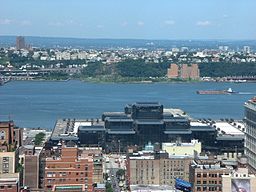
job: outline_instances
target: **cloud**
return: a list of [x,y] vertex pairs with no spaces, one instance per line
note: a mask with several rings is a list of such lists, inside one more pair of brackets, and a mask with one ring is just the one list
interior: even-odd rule
[[142,21],[138,21],[137,24],[137,26],[142,27],[144,26],[144,22]]
[[207,26],[211,25],[211,22],[207,20],[203,21],[199,21],[195,24],[198,26]]
[[12,20],[8,19],[0,19],[0,25],[8,25],[12,23]]
[[230,16],[226,14],[225,15],[224,13],[223,18],[228,18]]
[[175,21],[173,20],[165,20],[164,23],[166,25],[174,25],[175,23]]
[[129,23],[125,21],[121,23],[122,28],[123,27],[126,27],[128,24]]
[[47,24],[50,26],[58,27],[69,26],[83,26],[83,24],[75,21],[71,19],[67,20],[61,21],[52,21]]
[[100,29],[104,28],[104,25],[99,24],[96,26],[99,30]]
[[20,25],[25,26],[30,26],[32,24],[31,21],[27,20],[24,20],[20,22]]
[[51,26],[58,27],[63,26],[65,25],[61,22],[57,22],[53,21],[55,22],[49,22],[48,25]]

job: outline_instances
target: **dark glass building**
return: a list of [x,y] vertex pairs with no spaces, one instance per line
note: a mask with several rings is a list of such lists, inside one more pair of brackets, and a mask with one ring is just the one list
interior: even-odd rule
[[[243,138],[235,136],[228,136],[222,135],[222,137],[218,136],[216,128],[208,122],[192,121],[181,111],[177,109],[164,109],[163,105],[157,102],[137,102],[137,103],[125,105],[124,112],[103,112],[101,119],[89,119],[85,120],[67,119],[62,119],[58,120],[52,134],[51,139],[52,144],[58,144],[59,140],[68,141],[72,141],[83,146],[100,146],[109,151],[125,151],[128,146],[135,146],[142,147],[149,142],[153,143],[174,142],[190,142],[191,139],[198,139],[202,144],[203,151],[210,151],[218,153],[220,151],[220,147],[229,151],[232,146],[236,151],[243,150]],[[235,149],[234,146],[238,146]]]

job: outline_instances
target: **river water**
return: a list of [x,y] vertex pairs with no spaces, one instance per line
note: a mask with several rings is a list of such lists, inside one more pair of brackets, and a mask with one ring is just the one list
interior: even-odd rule
[[[187,83],[160,83],[138,84],[92,83],[76,81],[58,82],[36,81],[12,81],[0,87],[0,120],[5,120],[9,118],[14,120],[16,125],[20,127],[32,127],[53,128],[55,124],[56,119],[61,118],[100,118],[103,112],[110,111],[123,111],[124,106],[129,103],[133,103],[137,101],[159,101],[166,108],[180,108],[186,112],[191,116],[195,118],[210,118],[214,119],[227,118],[242,119],[244,112],[244,102],[256,95],[256,83],[221,83],[209,82]],[[235,91],[241,92],[241,94],[223,95],[200,95],[196,94],[196,90],[221,90],[231,88]]]

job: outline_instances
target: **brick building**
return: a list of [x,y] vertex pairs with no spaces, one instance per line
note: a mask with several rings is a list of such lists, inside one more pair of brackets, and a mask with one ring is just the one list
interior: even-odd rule
[[178,79],[176,78],[185,79],[191,79],[196,80],[194,79],[199,79],[200,75],[200,72],[197,64],[190,64],[192,65],[184,64],[179,65],[177,64],[172,64],[171,63],[170,68],[168,68],[167,74],[168,78],[173,79]]
[[6,174],[0,174],[0,192],[19,192],[20,188],[19,179],[20,176],[19,173],[10,173]]
[[209,192],[222,192],[222,175],[228,175],[233,169],[222,166],[220,162],[216,160],[206,159],[208,160],[196,160],[191,164],[189,174],[189,182],[194,184],[193,185],[193,192],[202,192],[200,191]]
[[24,168],[23,175],[23,185],[28,187],[31,189],[38,189],[39,185],[40,163],[40,153],[42,149],[35,149],[35,146],[31,145],[26,145],[21,148],[23,149],[19,152],[23,154],[19,157],[23,159]]
[[169,69],[168,67],[168,71],[167,74],[168,78],[172,78],[170,79],[174,78],[174,79],[179,77],[179,66],[176,64],[172,64],[171,64]]
[[67,191],[71,192],[80,191],[92,191],[93,183],[93,158],[88,156],[81,155],[81,151],[75,146],[70,147],[62,145],[62,146],[57,147],[54,151],[52,156],[45,159],[45,166],[44,187],[45,191]]
[[12,121],[2,121],[4,122],[0,122],[0,149],[6,151],[10,150],[10,147],[14,148],[18,147],[22,145],[22,129],[16,128],[14,126],[14,122]]

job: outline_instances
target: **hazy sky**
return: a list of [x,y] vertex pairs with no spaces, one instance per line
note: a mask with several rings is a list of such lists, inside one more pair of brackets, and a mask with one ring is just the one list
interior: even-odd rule
[[63,37],[105,38],[131,38],[154,39],[256,39],[256,0],[1,0],[0,5],[0,35],[48,36]]

